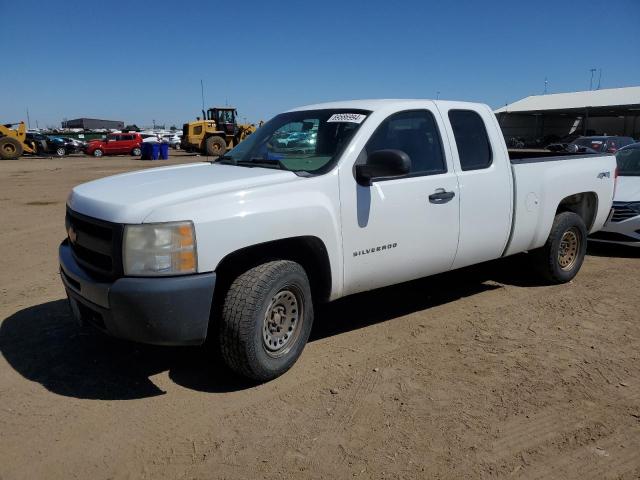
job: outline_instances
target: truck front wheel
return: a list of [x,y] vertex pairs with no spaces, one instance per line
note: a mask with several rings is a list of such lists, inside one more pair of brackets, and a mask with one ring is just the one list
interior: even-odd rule
[[280,260],[262,264],[251,269],[240,275],[235,279],[226,293],[220,323],[218,335],[222,357],[230,368],[243,376],[260,381],[270,380],[286,372],[295,362],[302,352],[310,334],[314,316],[312,300],[308,277],[304,269],[296,262]]
[[23,147],[21,142],[14,138],[8,136],[0,138],[0,159],[7,160],[11,160],[19,158],[23,152]]
[[544,246],[533,253],[536,266],[546,281],[555,284],[566,283],[573,279],[581,268],[586,253],[587,243],[587,233],[585,225],[581,217],[573,212],[564,212],[556,215],[548,240]]
[[207,138],[205,142],[205,146],[206,154],[210,156],[222,156],[226,151],[226,147],[227,145],[225,139],[219,136],[212,136]]

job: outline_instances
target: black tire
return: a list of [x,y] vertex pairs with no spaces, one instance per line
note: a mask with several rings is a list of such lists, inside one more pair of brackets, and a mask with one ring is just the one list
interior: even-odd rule
[[55,151],[56,155],[59,157],[64,157],[66,153],[66,151],[65,147],[57,147]]
[[219,136],[212,136],[206,139],[205,146],[206,154],[210,156],[222,156],[226,151],[226,143],[225,139]]
[[23,151],[23,146],[21,142],[14,138],[5,136],[0,138],[0,159],[5,160],[13,160],[18,158],[22,155]]
[[95,149],[92,154],[94,157],[99,158],[103,156],[104,154],[103,150],[98,148],[99,149]]
[[[236,278],[226,293],[221,315],[218,336],[221,355],[227,365],[236,372],[253,380],[266,381],[282,375],[293,365],[302,352],[310,334],[314,317],[312,297],[308,278],[304,269],[296,262],[280,260],[262,264],[247,271]],[[295,322],[290,320],[297,314]],[[285,344],[279,346],[278,342]]]
[[131,155],[134,156],[141,156],[141,149],[140,147],[136,147],[132,150]]
[[534,265],[544,280],[552,284],[559,284],[569,282],[576,276],[582,265],[586,254],[587,244],[587,232],[585,224],[580,216],[572,212],[562,212],[555,217],[549,236],[545,245],[532,253]]

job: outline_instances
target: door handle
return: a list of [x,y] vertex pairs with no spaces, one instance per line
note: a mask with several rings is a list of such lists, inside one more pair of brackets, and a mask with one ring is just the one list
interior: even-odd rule
[[455,197],[455,192],[451,191],[447,191],[443,188],[438,188],[435,192],[428,197],[430,203],[439,204],[443,204],[448,202]]

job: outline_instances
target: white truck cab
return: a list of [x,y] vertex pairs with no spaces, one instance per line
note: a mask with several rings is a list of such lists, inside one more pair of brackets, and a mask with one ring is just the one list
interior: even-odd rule
[[67,238],[59,248],[61,275],[75,316],[117,337],[155,344],[201,344],[209,336],[216,338],[225,361],[235,371],[258,380],[267,380],[286,372],[301,354],[311,329],[314,304],[526,251],[531,252],[535,268],[552,283],[567,282],[577,274],[585,255],[587,234],[600,230],[610,213],[614,188],[615,157],[606,154],[510,156],[494,114],[487,105],[461,102],[422,100],[363,100],[311,105],[279,114],[217,161],[153,169],[105,178],[74,187],[67,202]]

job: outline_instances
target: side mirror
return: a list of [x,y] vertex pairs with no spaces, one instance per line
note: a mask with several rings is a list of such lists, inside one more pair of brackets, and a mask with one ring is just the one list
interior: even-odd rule
[[366,164],[355,165],[355,177],[358,184],[364,186],[371,186],[372,182],[379,179],[389,179],[401,177],[408,174],[411,169],[411,162],[410,158],[404,151],[389,149],[375,151],[368,155]]

